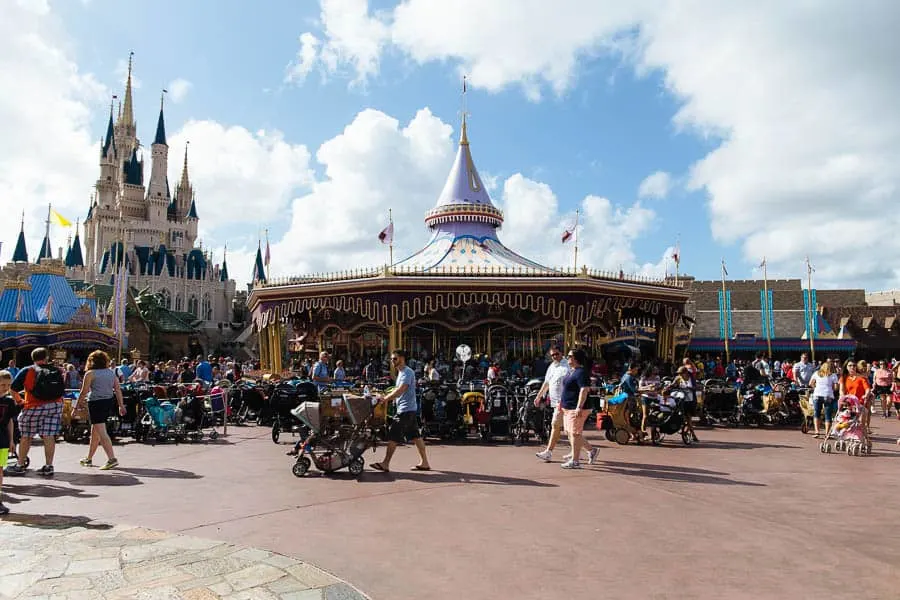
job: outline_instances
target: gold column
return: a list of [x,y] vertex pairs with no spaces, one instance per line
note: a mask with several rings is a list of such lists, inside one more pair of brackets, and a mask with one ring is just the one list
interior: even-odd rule
[[281,339],[282,341],[282,331],[283,327],[280,322],[276,322],[270,327],[271,331],[271,341],[270,350],[272,367],[272,371],[277,374],[281,374],[282,370],[282,357],[283,353]]
[[[393,323],[389,326],[388,337],[388,350],[389,354],[393,352],[399,348],[399,342],[401,334],[400,323]],[[396,371],[392,363],[390,366],[391,374],[395,376]]]
[[260,362],[260,368],[264,371],[270,371],[268,351],[268,327],[263,327],[258,333],[258,338]]
[[657,324],[657,356],[664,361],[674,360],[674,344],[675,340],[674,331],[674,326],[668,323]]

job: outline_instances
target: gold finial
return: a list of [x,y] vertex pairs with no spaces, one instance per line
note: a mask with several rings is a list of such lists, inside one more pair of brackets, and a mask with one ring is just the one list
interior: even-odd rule
[[183,169],[180,185],[180,187],[185,188],[189,187],[188,166],[188,148],[190,141],[186,141],[184,156]]
[[467,130],[467,76],[463,76],[462,94],[461,127],[460,145],[468,145]]
[[134,125],[132,90],[132,81],[133,59],[134,53],[133,51],[129,53],[128,70],[124,102],[123,113],[122,117],[126,125]]

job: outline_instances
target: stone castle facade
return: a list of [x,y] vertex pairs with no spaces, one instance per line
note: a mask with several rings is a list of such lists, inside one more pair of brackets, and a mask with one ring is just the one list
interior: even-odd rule
[[226,257],[216,265],[211,254],[197,245],[199,219],[196,194],[189,177],[187,148],[184,156],[181,172],[173,193],[169,181],[169,156],[162,99],[154,137],[150,149],[151,165],[149,179],[145,179],[145,153],[138,137],[133,105],[132,70],[130,61],[125,92],[115,119],[111,105],[107,128],[100,152],[100,173],[84,227],[84,267],[71,266],[70,278],[83,278],[86,283],[111,283],[118,269],[128,270],[130,287],[159,293],[170,310],[192,314],[196,319],[212,324],[232,321],[235,281],[229,278]]

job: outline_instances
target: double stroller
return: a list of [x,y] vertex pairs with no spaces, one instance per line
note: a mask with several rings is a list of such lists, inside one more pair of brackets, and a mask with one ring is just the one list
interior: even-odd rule
[[305,476],[313,464],[322,473],[329,474],[344,468],[348,469],[352,476],[361,476],[365,466],[363,454],[369,448],[375,449],[376,441],[374,422],[375,418],[372,399],[364,396],[344,395],[343,404],[350,421],[350,425],[344,424],[330,430],[325,425],[320,402],[305,401],[292,411],[293,416],[308,428],[309,434],[297,447],[297,457],[292,469],[293,474],[298,477]]
[[868,409],[853,395],[845,395],[840,398],[838,413],[835,417],[830,428],[826,433],[825,439],[819,446],[820,452],[824,454],[835,452],[845,452],[850,456],[865,456],[871,454],[872,444],[870,439],[861,420],[861,412]]

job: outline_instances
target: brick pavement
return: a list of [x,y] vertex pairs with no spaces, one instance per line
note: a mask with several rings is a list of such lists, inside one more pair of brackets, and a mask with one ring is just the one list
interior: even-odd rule
[[0,600],[128,600],[136,598],[151,600],[210,600],[220,598],[233,600],[364,600],[365,596],[346,583],[311,565],[283,555],[250,547],[130,526],[112,525],[77,517],[13,514],[0,521]]

